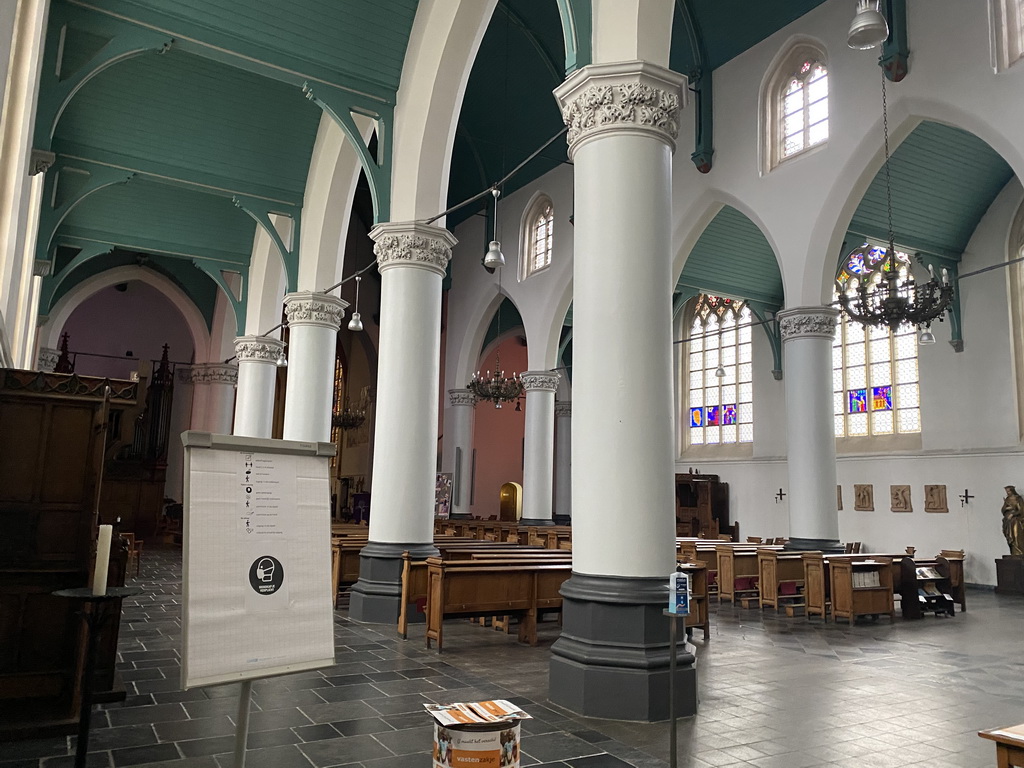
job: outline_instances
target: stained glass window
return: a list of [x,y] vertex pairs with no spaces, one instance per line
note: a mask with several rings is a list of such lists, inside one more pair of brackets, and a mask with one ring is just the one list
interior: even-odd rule
[[784,86],[781,96],[781,158],[787,158],[820,143],[828,138],[828,72],[823,64],[812,59],[804,59]]
[[1024,57],[1024,0],[993,0],[994,13],[993,18],[995,26],[992,40],[995,46],[995,59],[998,70],[1005,70]]
[[[750,443],[753,439],[751,323],[753,319],[752,311],[741,301],[701,294],[696,301],[689,335],[688,360],[689,384],[688,388],[689,436],[691,445]],[[720,366],[724,376],[717,375]]]
[[530,275],[549,266],[551,262],[553,242],[553,205],[548,197],[540,197],[531,209],[527,219],[525,236],[526,246],[526,256],[525,260],[526,268],[522,276],[523,280]]
[[[833,380],[835,433],[837,437],[859,437],[920,432],[921,424],[916,329],[912,326],[902,326],[894,333],[887,328],[867,327],[843,315],[840,319],[833,347]],[[909,255],[897,250],[892,261],[885,247],[865,243],[844,258],[836,282],[836,291],[854,291],[863,281],[875,286],[882,278],[882,272],[894,263],[899,271],[901,286],[910,271]]]

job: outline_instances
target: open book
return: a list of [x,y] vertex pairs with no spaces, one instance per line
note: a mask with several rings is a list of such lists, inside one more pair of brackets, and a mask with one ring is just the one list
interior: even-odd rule
[[518,707],[505,700],[481,701],[480,702],[445,704],[424,704],[425,708],[438,723],[444,726],[482,724],[496,722],[513,722],[531,717]]

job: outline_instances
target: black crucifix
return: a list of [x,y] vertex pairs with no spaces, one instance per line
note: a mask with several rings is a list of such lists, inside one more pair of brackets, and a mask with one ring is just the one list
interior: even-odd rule
[[968,489],[965,489],[964,493],[958,496],[961,502],[961,507],[963,507],[972,499],[976,496],[969,494]]
[[783,492],[782,488],[781,487],[777,493],[774,496],[776,503],[780,503],[784,498],[787,494]]

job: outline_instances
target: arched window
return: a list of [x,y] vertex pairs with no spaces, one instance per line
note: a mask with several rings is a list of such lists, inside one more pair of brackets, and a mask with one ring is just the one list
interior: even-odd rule
[[[886,328],[868,327],[843,315],[840,319],[833,347],[833,378],[835,433],[838,438],[917,433],[921,431],[917,336],[915,326],[903,325],[895,333]],[[836,282],[836,291],[853,291],[862,282],[877,286],[890,263],[886,248],[866,243],[846,257]],[[903,286],[910,269],[910,256],[897,250],[895,256],[900,275],[899,285]]]
[[764,171],[769,171],[780,163],[826,141],[829,134],[829,83],[827,62],[823,51],[817,45],[802,43],[795,46],[781,58],[762,87]]
[[520,260],[521,270],[520,279],[524,280],[535,272],[545,269],[551,264],[553,241],[553,203],[546,195],[538,195],[526,213],[522,234],[523,252]]
[[694,445],[749,443],[753,441],[751,311],[742,301],[706,295],[697,297],[689,329],[688,366],[689,381],[688,390],[689,444]]
[[990,16],[992,25],[993,57],[994,68],[997,72],[1007,69],[1024,57],[1024,0],[990,0],[992,5]]

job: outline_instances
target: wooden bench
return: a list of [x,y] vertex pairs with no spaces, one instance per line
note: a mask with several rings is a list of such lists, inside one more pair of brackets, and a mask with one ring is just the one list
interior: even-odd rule
[[800,552],[786,552],[760,547],[757,551],[758,565],[760,607],[770,606],[778,611],[780,607],[785,607],[788,616],[793,617],[797,608],[805,606],[802,592],[804,585],[804,564]]
[[[739,603],[745,608],[752,607],[758,604],[759,594],[757,585],[759,577],[758,568],[758,545],[722,543],[716,546],[718,569],[719,599]],[[781,549],[781,547],[763,547],[759,549]]]
[[443,623],[445,618],[515,615],[520,617],[519,640],[534,646],[537,642],[536,627],[539,612],[546,609],[560,609],[562,604],[560,587],[571,575],[572,563],[550,562],[530,562],[524,559],[446,562],[440,558],[427,558],[426,646],[436,641],[438,652],[443,648]]

